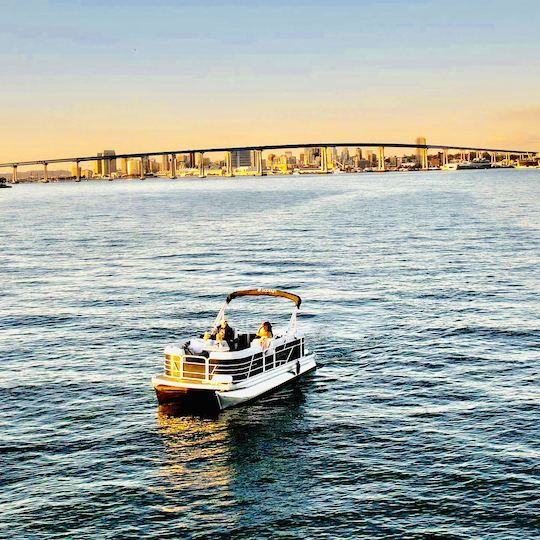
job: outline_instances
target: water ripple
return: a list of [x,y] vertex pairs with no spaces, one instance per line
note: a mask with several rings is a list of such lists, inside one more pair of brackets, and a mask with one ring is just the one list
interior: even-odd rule
[[[20,185],[1,194],[2,226],[0,258],[3,274],[0,353],[4,369],[0,374],[1,439],[0,444],[0,536],[15,538],[270,538],[521,539],[539,536],[540,391],[538,368],[540,357],[540,202],[537,196],[538,172],[501,170],[447,174],[340,175],[339,180],[317,177],[219,180]],[[173,407],[158,408],[148,379],[160,369],[163,344],[206,329],[229,291],[244,286],[267,286],[296,290],[304,297],[302,323],[321,364],[317,373],[254,404],[215,416],[183,415]],[[240,302],[233,316],[255,326],[261,317],[286,325],[279,306],[266,303],[252,313]]]

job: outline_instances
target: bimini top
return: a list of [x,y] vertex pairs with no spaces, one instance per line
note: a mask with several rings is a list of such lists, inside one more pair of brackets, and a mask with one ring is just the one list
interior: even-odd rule
[[297,308],[300,308],[301,302],[301,298],[297,295],[289,292],[272,289],[266,289],[260,288],[258,289],[251,289],[236,291],[229,294],[226,299],[227,305],[233,299],[238,297],[247,296],[266,296],[281,297],[286,298],[294,302]]

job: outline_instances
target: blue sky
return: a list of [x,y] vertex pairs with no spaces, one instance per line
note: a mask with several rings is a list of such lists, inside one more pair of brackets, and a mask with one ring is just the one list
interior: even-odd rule
[[380,1],[295,2],[135,1],[3,1],[0,39],[2,134],[2,156],[5,160],[88,152],[104,148],[131,151],[191,146],[358,139],[409,141],[422,134],[435,143],[540,147],[537,125],[540,119],[540,3],[531,1],[503,2]]

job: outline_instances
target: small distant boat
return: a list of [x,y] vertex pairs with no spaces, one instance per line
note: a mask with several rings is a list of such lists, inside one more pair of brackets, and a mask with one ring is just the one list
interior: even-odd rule
[[448,163],[443,165],[441,168],[441,170],[448,171],[454,171],[458,170],[458,163],[454,162],[450,163]]
[[490,160],[474,160],[472,161],[463,161],[447,163],[441,167],[441,170],[451,171],[460,170],[467,170],[488,169],[492,167]]
[[12,186],[7,184],[5,178],[1,178],[3,179],[0,179],[0,189],[7,188],[11,188]]
[[229,329],[235,335],[228,342],[211,339],[207,335],[190,339],[182,344],[176,343],[165,346],[164,373],[151,378],[159,404],[177,403],[182,405],[223,410],[255,399],[316,369],[315,355],[306,348],[304,334],[297,329],[297,316],[301,303],[301,298],[293,293],[272,289],[248,289],[236,291],[228,295],[215,320],[216,328],[224,318],[227,306],[235,298],[249,296],[267,296],[284,298],[294,302],[294,308],[287,328],[281,332],[277,331],[272,337],[259,338],[253,332]]
[[490,161],[485,159],[475,159],[471,162],[473,170],[474,169],[488,169],[492,168],[492,165]]

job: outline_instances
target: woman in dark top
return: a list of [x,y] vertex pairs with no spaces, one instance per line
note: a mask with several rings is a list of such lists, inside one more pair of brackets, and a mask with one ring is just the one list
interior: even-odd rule
[[235,334],[233,329],[229,325],[227,320],[223,319],[218,327],[213,330],[210,336],[211,339],[216,339],[218,334],[226,341],[228,345],[230,350],[232,350],[234,345]]

